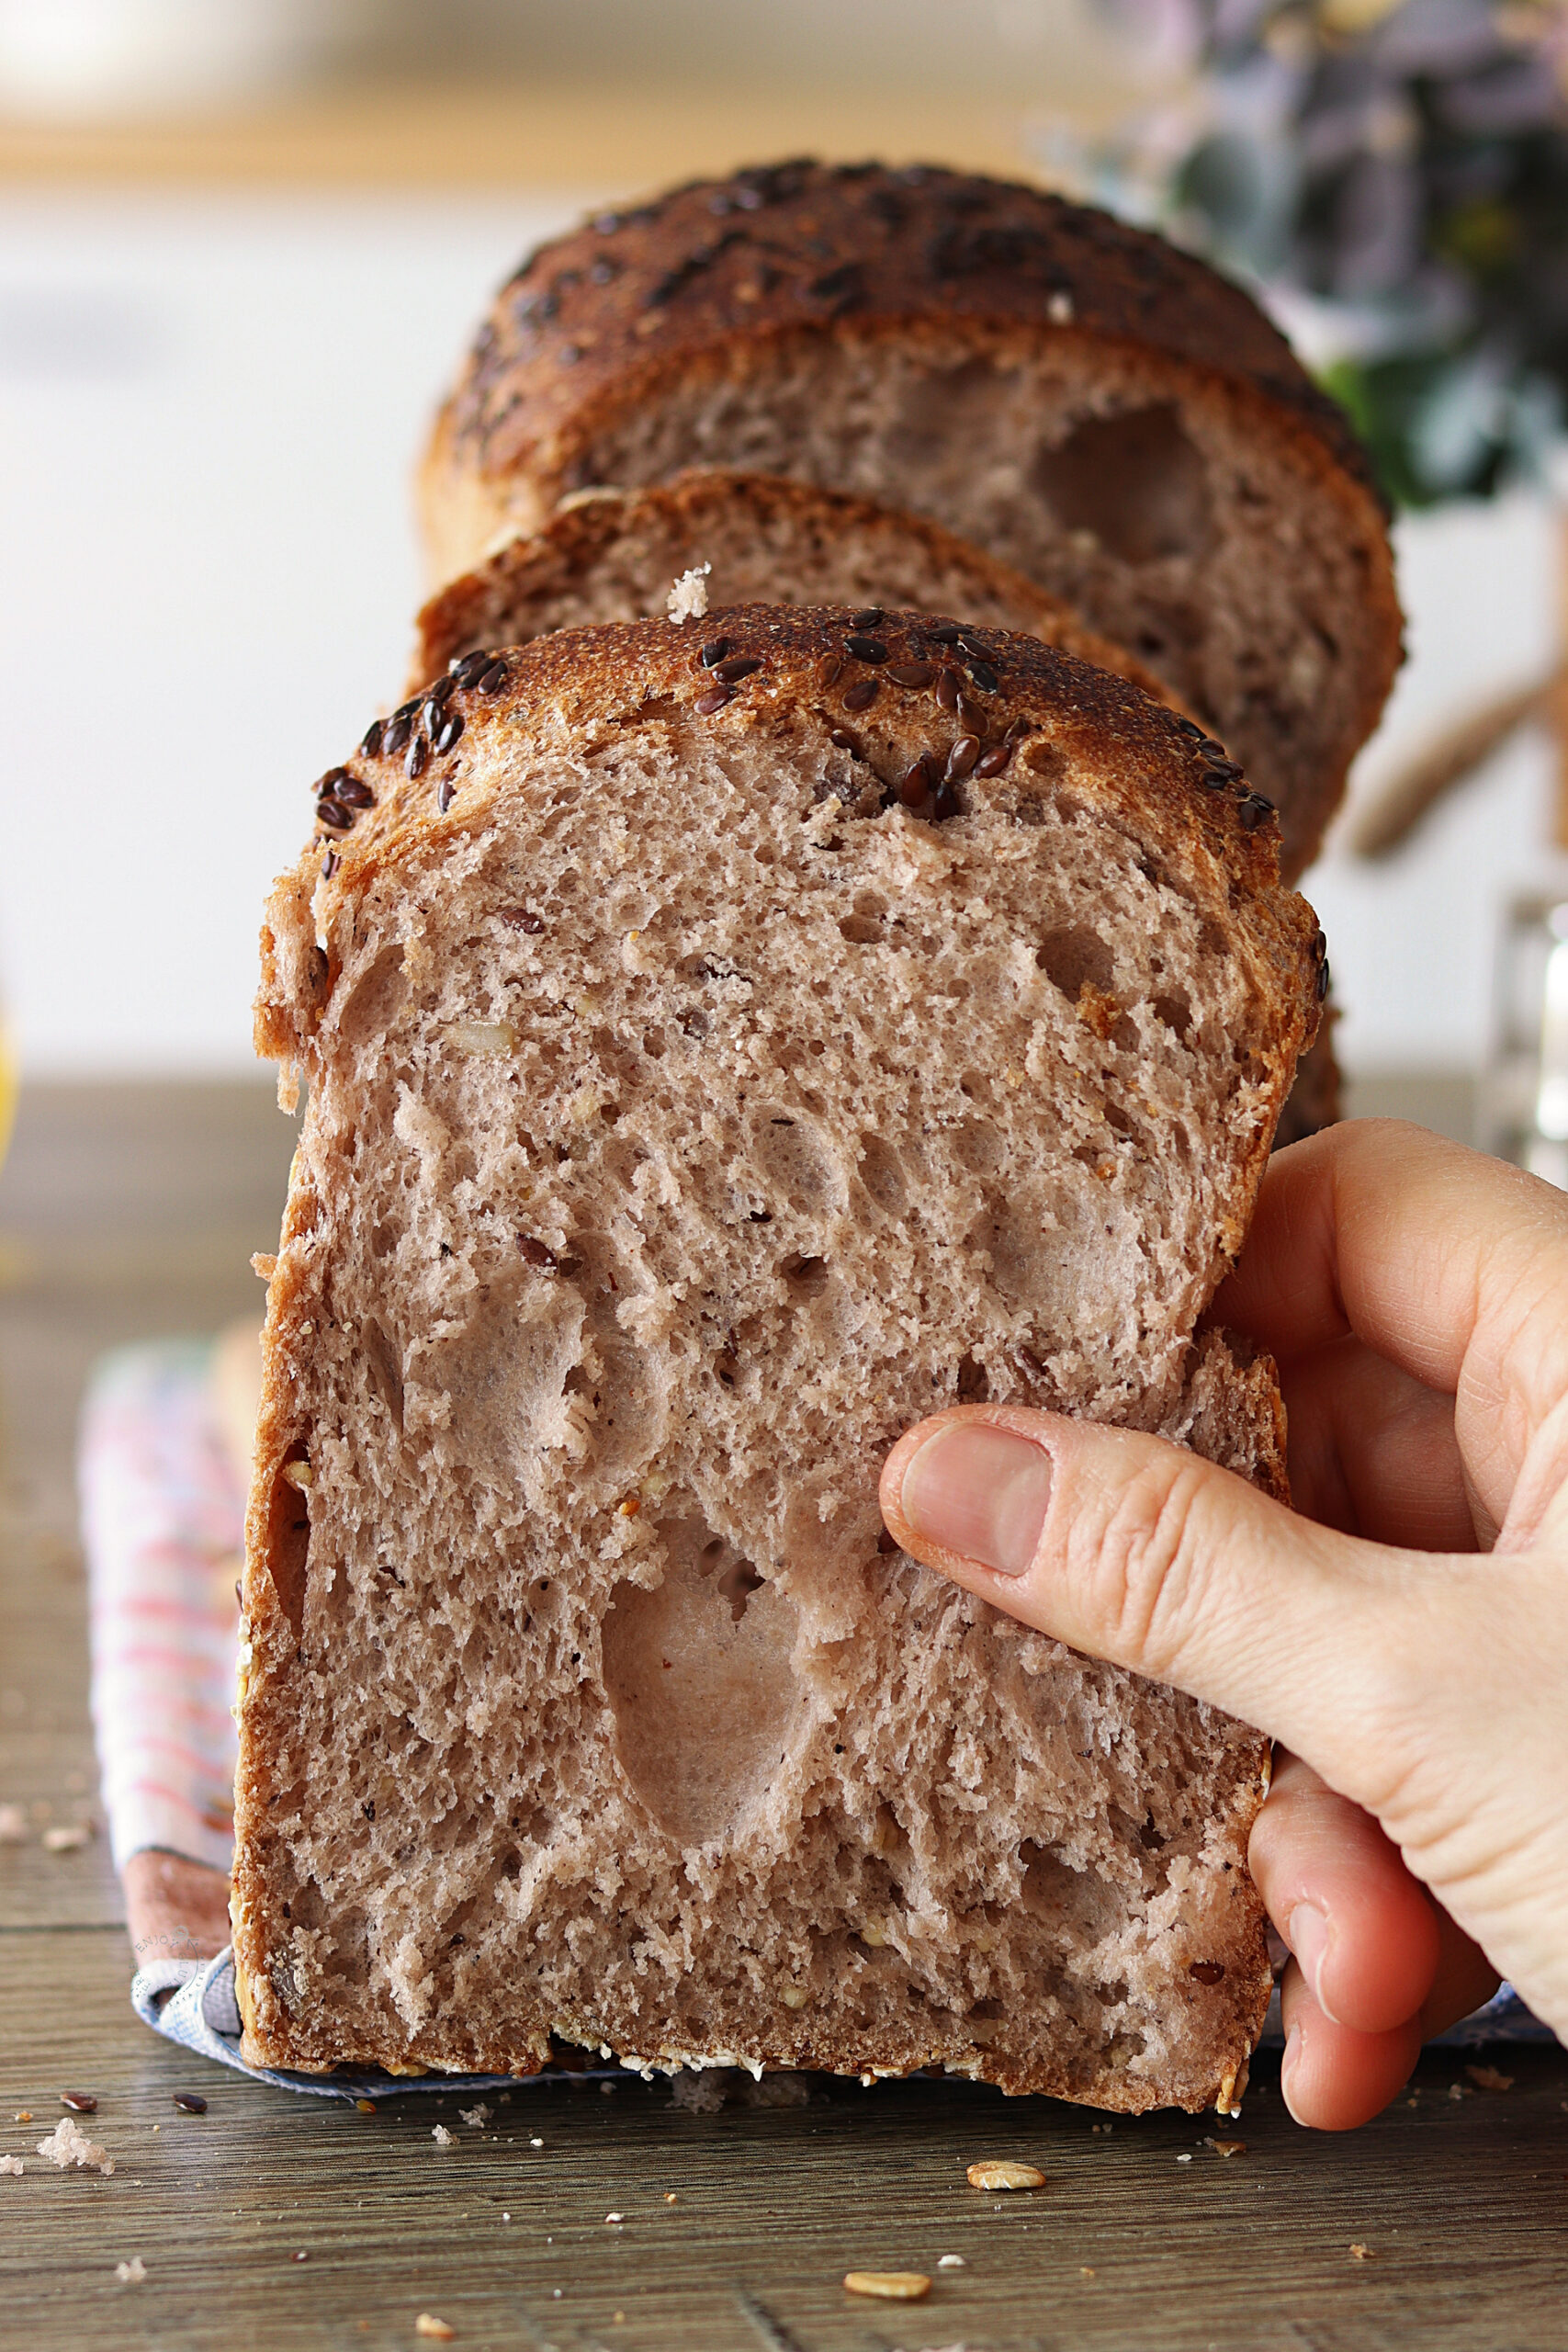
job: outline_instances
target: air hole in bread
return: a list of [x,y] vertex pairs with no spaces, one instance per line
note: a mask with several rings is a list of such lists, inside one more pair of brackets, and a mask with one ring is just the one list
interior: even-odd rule
[[695,1513],[662,1521],[657,1532],[664,1555],[661,1580],[651,1589],[626,1580],[617,1583],[603,1623],[603,1679],[615,1719],[615,1751],[626,1779],[653,1821],[683,1845],[696,1845],[735,1829],[752,1804],[765,1796],[806,1719],[806,1700],[790,1664],[799,1622],[795,1605],[743,1555]]
[[1068,1001],[1077,1001],[1087,983],[1100,993],[1109,990],[1115,968],[1112,950],[1099,933],[1086,927],[1067,926],[1048,932],[1036,949],[1036,964]]
[[780,1271],[792,1292],[797,1295],[810,1297],[820,1295],[827,1286],[829,1272],[827,1262],[821,1257],[792,1255],[781,1262]]
[[908,1188],[903,1167],[897,1152],[879,1136],[872,1133],[863,1133],[859,1139],[861,1154],[859,1171],[862,1184],[879,1206],[892,1213],[898,1211],[907,1200]]
[[274,1480],[270,1498],[267,1556],[271,1577],[278,1603],[297,1638],[302,1630],[310,1528],[308,1498],[303,1486],[294,1482],[288,1473],[296,1465],[302,1465],[307,1484],[309,1477],[307,1448],[301,1443],[290,1448]]
[[372,1385],[400,1436],[402,1430],[404,1396],[401,1351],[394,1346],[381,1324],[373,1317],[367,1317],[360,1326],[360,1342]]
[[1180,1043],[1187,1044],[1192,1023],[1191,1002],[1183,990],[1174,989],[1156,996],[1151,1000],[1154,1014],[1165,1026],[1173,1032]]
[[385,1035],[394,1024],[408,995],[401,944],[384,949],[350,991],[339,1013],[338,1026],[345,1044],[356,1049],[367,1044],[373,1037]]
[[851,944],[874,944],[880,941],[883,935],[882,924],[874,917],[858,914],[853,914],[841,920],[839,925],[840,935]]
[[987,1400],[990,1393],[988,1377],[984,1366],[972,1355],[967,1355],[959,1362],[956,1374],[955,1393],[959,1402],[976,1402]]
[[1175,556],[1201,557],[1213,539],[1213,503],[1205,463],[1181,425],[1176,403],[1168,401],[1118,414],[1088,418],[1054,447],[1040,450],[1033,468],[1035,483],[1065,532],[1088,534],[1102,551],[1123,563],[1143,564]]

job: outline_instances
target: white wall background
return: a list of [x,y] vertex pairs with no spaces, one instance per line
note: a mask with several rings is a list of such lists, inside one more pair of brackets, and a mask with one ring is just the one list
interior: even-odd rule
[[[0,986],[34,1074],[240,1070],[250,1066],[249,1015],[261,898],[305,836],[311,783],[397,695],[418,587],[407,480],[429,413],[483,302],[525,248],[602,193],[590,189],[526,202],[6,197],[0,204]],[[1550,753],[1525,738],[1400,861],[1372,869],[1330,854],[1306,885],[1325,920],[1347,1017],[1341,1043],[1351,1068],[1473,1067],[1483,1056],[1495,911],[1512,890],[1542,883]],[[1546,662],[1555,626],[1558,544],[1541,504],[1520,494],[1500,504],[1404,522],[1399,535],[1416,655],[1357,782],[1360,795],[1444,712]]]

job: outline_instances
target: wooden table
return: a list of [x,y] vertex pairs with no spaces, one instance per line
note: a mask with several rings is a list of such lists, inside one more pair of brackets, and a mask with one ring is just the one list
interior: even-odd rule
[[[269,2090],[184,2056],[135,2021],[119,1897],[100,1835],[79,1852],[47,1853],[38,1833],[92,1805],[82,1568],[73,1529],[73,1417],[91,1357],[119,1338],[206,1329],[259,1302],[246,1260],[271,1238],[292,1138],[263,1086],[36,1089],[0,1183],[0,1795],[37,1810],[28,1843],[0,1846],[0,2148],[27,2157],[24,2178],[0,2177],[0,2342],[20,2347],[410,2347],[421,2312],[446,2321],[458,2346],[591,2352],[856,2352],[962,2345],[976,2352],[1139,2347],[1139,2352],[1360,2352],[1368,2346],[1568,2349],[1568,2055],[1556,2050],[1490,2053],[1513,2087],[1478,2091],[1453,2053],[1428,2052],[1409,2095],[1364,2132],[1334,2141],[1295,2128],[1265,2061],[1228,2158],[1206,2143],[1214,2121],[1168,2115],[1103,2126],[1083,2109],[941,2085],[817,2085],[807,2105],[683,2112],[664,2087],[514,2089],[479,2129],[460,2120],[461,2098],[394,2099],[372,2115]],[[62,2088],[96,2093],[92,2129],[116,2157],[114,2177],[56,2173],[31,2152],[59,2118]],[[928,2271],[936,2284],[920,2305],[854,2301],[839,2283],[850,2267]],[[1048,2185],[1036,2194],[987,2198],[965,2187],[965,2164],[996,2154],[1037,2161]],[[179,2088],[209,2098],[200,2118],[175,2110]],[[115,2265],[141,2257],[145,2282],[120,2284]]]

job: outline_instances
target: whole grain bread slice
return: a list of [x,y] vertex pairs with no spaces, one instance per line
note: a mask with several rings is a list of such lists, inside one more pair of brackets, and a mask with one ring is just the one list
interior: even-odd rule
[[1375,724],[1400,656],[1400,619],[1383,510],[1350,424],[1246,292],[1159,237],[1043,190],[931,168],[826,167],[805,161],[745,172],[597,217],[535,254],[499,293],[436,424],[422,472],[422,519],[434,581],[470,567],[502,528],[539,531],[563,497],[594,485],[644,486],[694,465],[739,466],[854,492],[929,514],[1032,579],[1151,668],[1221,738],[1281,809],[1286,876],[1303,871],[1340,797],[1348,762]]
[[1185,722],[1128,684],[1028,638],[907,614],[741,607],[707,625],[606,624],[471,658],[321,782],[317,838],[268,905],[257,1040],[310,1091],[269,1299],[247,1563],[232,1926],[247,2052],[268,2064],[535,2071],[558,2037],[660,2068],[727,2064],[897,2073],[926,2065],[1122,2109],[1234,2101],[1269,1991],[1260,1907],[1245,1865],[1269,1745],[1213,1710],[1028,1633],[882,1544],[875,1475],[895,1433],[951,1397],[1033,1400],[1184,1440],[1279,1488],[1282,1429],[1271,1367],[1195,1327],[1243,1234],[1297,1055],[1314,1029],[1322,946],[1309,909],[1278,885],[1275,820]]
[[680,475],[671,485],[578,493],[536,533],[509,536],[483,562],[439,589],[420,612],[407,691],[415,693],[475,648],[518,644],[561,628],[665,616],[673,582],[692,574],[700,607],[755,603],[887,607],[964,614],[967,621],[1027,633],[1132,680],[1160,700],[1168,698],[1154,673],[1011,567],[998,561],[929,519],[858,496],[783,478],[717,468]]

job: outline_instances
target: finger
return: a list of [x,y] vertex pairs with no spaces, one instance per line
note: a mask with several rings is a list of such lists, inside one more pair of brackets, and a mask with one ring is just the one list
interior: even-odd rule
[[1323,2131],[1349,2131],[1372,2119],[1394,2098],[1408,2079],[1420,2051],[1422,2033],[1415,2017],[1387,2032],[1362,2034],[1326,2017],[1317,2005],[1298,1965],[1292,1960],[1280,1981],[1281,2018],[1287,2039],[1280,2076],[1281,2092],[1291,2113],[1299,2123]]
[[1518,1170],[1401,1123],[1353,1120],[1282,1151],[1269,1165],[1241,1264],[1217,1295],[1212,1313],[1288,1361],[1349,1331],[1428,1387],[1460,1396],[1461,1446],[1473,1462],[1487,1510],[1500,1522],[1530,1433],[1568,1389],[1568,1203],[1554,1189]]
[[1404,1686],[1412,1669],[1409,1628],[1428,1591],[1434,1557],[1389,1550],[1313,1526],[1236,1477],[1164,1441],[1015,1407],[954,1407],[904,1435],[883,1467],[883,1517],[899,1546],[1014,1616],[1080,1649],[1189,1691],[1271,1732],[1354,1800],[1374,1811],[1410,1764],[1396,1737],[1369,1743],[1367,1724],[1420,1726],[1420,1710]]
[[1478,1540],[1455,1433],[1453,1398],[1427,1387],[1350,1335],[1327,1343],[1280,1367],[1280,1384],[1287,1411],[1289,1472],[1293,1507],[1319,1523],[1378,1542],[1435,1551],[1474,1551]]
[[1433,1984],[1422,2007],[1418,2024],[1424,2040],[1441,2033],[1484,2005],[1498,1990],[1502,1978],[1482,1951],[1445,1913],[1438,1912],[1440,1948],[1438,1963]]
[[1433,1990],[1442,1952],[1436,1908],[1383,1832],[1364,1810],[1336,1792],[1297,1757],[1278,1757],[1270,1792],[1252,1828],[1248,1861],[1264,1903],[1324,2018],[1364,2036],[1390,2032],[1416,2018]]

